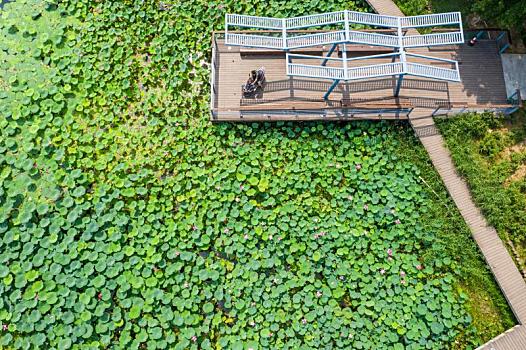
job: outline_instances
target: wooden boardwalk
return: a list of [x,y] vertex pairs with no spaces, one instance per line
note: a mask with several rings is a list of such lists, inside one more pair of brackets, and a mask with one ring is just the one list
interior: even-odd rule
[[[399,98],[393,98],[397,78],[388,77],[346,82],[340,82],[331,95],[329,103],[324,102],[322,97],[333,81],[286,76],[285,53],[262,49],[247,49],[231,46],[225,46],[223,40],[219,38],[215,50],[215,75],[213,79],[213,121],[274,120],[348,119],[407,118],[407,112],[394,113],[391,111],[405,104],[415,108],[427,108],[430,115],[440,109],[477,110],[501,108],[508,106],[505,84],[502,68],[495,41],[481,40],[474,48],[467,45],[456,45],[441,47],[410,49],[406,51],[459,61],[459,70],[462,82],[455,83],[408,76],[404,78]],[[265,66],[267,85],[259,99],[243,99],[240,87],[246,82],[249,71]],[[348,45],[348,57],[354,57],[392,51],[384,48],[372,48],[359,45]],[[310,49],[309,54],[323,55],[329,50],[329,46]],[[368,64],[378,64],[392,62],[390,58],[368,59]],[[448,67],[448,63],[434,61],[432,65]],[[377,113],[379,104],[384,107],[383,112]],[[350,101],[345,107],[341,109],[342,101]],[[298,58],[297,63],[312,63]],[[363,64],[353,60],[350,66]],[[328,66],[339,64],[334,61],[329,61]],[[421,63],[422,59],[414,58],[415,63]],[[373,112],[367,113],[367,104]],[[352,111],[346,114],[345,110]],[[335,52],[333,57],[339,54]]]

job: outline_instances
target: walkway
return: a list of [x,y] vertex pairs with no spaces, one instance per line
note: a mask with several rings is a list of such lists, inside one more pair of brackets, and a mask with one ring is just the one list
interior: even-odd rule
[[472,200],[467,184],[457,173],[449,153],[445,146],[444,142],[427,110],[423,109],[418,109],[411,112],[410,121],[444,183],[464,219],[470,228],[473,236],[481,251],[520,325],[513,328],[508,332],[492,340],[480,349],[511,350],[526,349],[526,299],[526,284],[503,243],[494,228],[489,226],[481,213]]
[[[419,108],[414,110],[410,116],[410,122],[421,142],[427,151],[433,163],[461,214],[471,230],[473,237],[478,245],[519,324],[481,346],[478,350],[515,350],[526,349],[526,284],[505,246],[494,228],[488,225],[485,219],[472,200],[467,184],[457,173],[449,152],[446,148],[442,137],[436,127],[428,109]],[[401,16],[403,12],[390,0],[367,0],[373,9],[380,14],[388,15]]]

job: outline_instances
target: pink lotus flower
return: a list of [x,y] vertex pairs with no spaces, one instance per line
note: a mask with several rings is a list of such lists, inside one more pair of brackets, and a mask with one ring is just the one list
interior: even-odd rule
[[179,256],[180,254],[179,250],[178,252],[177,250],[175,253],[175,256]]
[[229,233],[229,229],[227,228],[225,228],[224,231],[224,233]]
[[380,274],[383,274],[381,275],[385,274],[385,269],[382,268],[380,271]]
[[356,164],[355,166],[356,170],[360,170],[362,166],[360,165],[362,164]]
[[273,236],[271,235],[269,235],[269,240],[272,240],[273,238]]
[[101,300],[103,296],[101,292],[99,292],[97,296],[98,300]]
[[405,285],[406,282],[403,278],[401,281],[402,282],[400,283]]
[[198,228],[196,225],[193,225],[192,228],[195,232]]
[[317,291],[316,294],[316,295],[318,298],[322,296],[322,292],[321,291]]
[[244,186],[242,185],[240,185],[240,190],[243,191],[244,190]]
[[401,277],[405,277],[406,275],[407,274],[403,271],[400,271],[400,275]]
[[302,320],[303,325],[304,324],[308,323],[307,322],[307,321],[304,317]]
[[396,219],[395,221],[395,225],[396,223],[397,225],[402,223],[401,222],[399,219]]
[[9,330],[8,329],[8,325],[7,324],[3,324],[2,326],[2,330],[5,331]]
[[388,261],[392,261],[393,259],[390,255],[388,258]]
[[368,210],[368,208],[369,208],[367,204],[366,203],[363,207],[364,210]]
[[248,234],[245,234],[244,237],[245,240],[249,238]]
[[282,239],[282,237],[278,237],[278,241],[281,241]]
[[423,268],[424,267],[420,264],[416,266],[417,270],[422,270]]
[[195,335],[191,337],[191,340],[194,342],[198,341],[197,340],[197,338]]
[[392,256],[393,252],[391,248],[390,247],[387,251],[387,254],[390,256]]
[[340,280],[344,280],[344,276],[340,276],[340,278],[339,276]]

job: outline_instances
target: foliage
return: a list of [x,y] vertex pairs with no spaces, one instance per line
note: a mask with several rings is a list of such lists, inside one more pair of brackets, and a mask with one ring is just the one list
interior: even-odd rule
[[8,348],[176,348],[180,349],[303,348],[444,348],[467,331],[464,342],[474,342],[474,330],[465,306],[466,296],[456,285],[457,257],[434,248],[439,228],[422,225],[421,218],[432,212],[432,202],[418,181],[419,169],[399,156],[403,151],[395,128],[384,123],[243,125],[211,125],[207,118],[208,74],[209,31],[219,27],[226,11],[287,16],[342,8],[338,1],[207,2],[203,1],[174,3],[63,1],[59,6],[36,0],[21,0],[7,5],[1,16],[0,85],[0,165],[0,323],[0,346]]
[[[510,179],[518,169],[526,164],[526,151],[519,146],[526,140],[526,130],[523,114],[517,114],[510,122],[501,117],[486,112],[485,114],[469,114],[450,120],[438,121],[441,130],[445,136],[457,168],[462,175],[466,177],[476,202],[482,209],[489,222],[494,226],[505,241],[511,241],[516,251],[519,255],[519,266],[524,266],[526,255],[526,215],[524,215],[526,208],[526,193],[523,189],[526,182],[524,177],[515,180],[510,183]],[[510,151],[505,151],[503,146],[510,146]],[[515,153],[513,149],[514,143],[516,148]]]
[[479,151],[484,155],[493,157],[502,151],[505,147],[509,145],[510,140],[506,133],[499,130],[493,132],[489,132],[485,134],[482,140],[480,140],[479,147]]
[[403,13],[408,16],[413,16],[431,13],[429,4],[429,0],[395,0],[395,2]]

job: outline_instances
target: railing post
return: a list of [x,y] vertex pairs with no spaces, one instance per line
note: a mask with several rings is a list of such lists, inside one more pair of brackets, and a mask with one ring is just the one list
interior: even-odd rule
[[345,10],[344,14],[345,36],[347,42],[351,41],[350,40],[349,25],[348,12],[350,11],[346,10]]
[[228,18],[229,14],[225,14],[225,42],[228,42]]
[[402,64],[402,71],[403,73],[399,75],[396,87],[394,92],[394,96],[398,98],[401,87],[403,79],[404,74],[407,73],[406,53],[403,47],[402,32],[401,19],[399,16],[397,19],[397,25],[398,43],[398,47],[400,54],[400,61]]
[[344,72],[344,79],[347,80],[348,78],[348,70],[347,53],[346,45],[344,42],[343,47],[342,56]]
[[288,50],[287,43],[286,23],[286,18],[283,18],[282,21],[282,30],[283,48],[284,50]]

